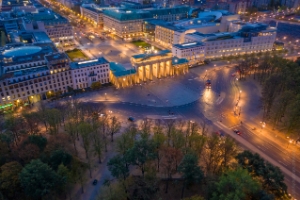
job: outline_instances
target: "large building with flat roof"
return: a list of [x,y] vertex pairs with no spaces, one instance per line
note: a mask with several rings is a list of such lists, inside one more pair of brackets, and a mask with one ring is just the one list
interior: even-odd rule
[[31,1],[27,0],[1,0],[0,5],[0,12],[10,11],[15,8],[25,8],[25,9],[32,6],[33,5]]
[[89,4],[82,4],[80,7],[80,9],[81,15],[87,18],[92,20],[97,27],[103,28],[103,12],[104,10],[117,9],[113,7],[101,7],[98,5],[91,3]]
[[195,32],[199,32],[207,34],[210,33],[214,33],[228,31],[228,27],[231,21],[239,19],[239,15],[235,15],[226,11],[206,11],[198,13],[198,18],[182,20],[171,24],[163,24],[155,26],[155,41],[161,45],[167,48],[172,48],[172,45],[176,44],[180,44],[184,43],[185,34],[189,34]]
[[60,15],[49,10],[44,10],[37,13],[28,14],[24,17],[22,19],[22,24],[25,30],[30,31],[35,31],[37,30],[41,31],[45,31],[53,42],[57,47],[65,47],[74,45],[74,41],[73,30],[71,25],[67,19],[61,16]]
[[49,37],[45,32],[39,31],[13,31],[8,34],[8,39],[10,42],[11,43],[20,43],[33,44],[52,43],[51,39]]
[[30,44],[32,45],[17,44],[12,47],[7,47],[0,51],[0,64],[1,68],[0,72],[0,106],[8,105],[16,105],[21,102],[32,103],[37,102],[37,101],[66,93],[74,89],[82,89],[90,87],[95,82],[105,84],[110,82],[110,78],[109,63],[106,59],[102,57],[95,59],[77,62],[70,62],[70,60],[66,54],[57,52],[56,48],[51,44]]
[[[274,43],[276,39],[276,28],[270,27],[264,24],[248,24],[244,26],[237,32],[227,32],[217,33],[205,34],[198,32],[187,34],[185,37],[185,43],[178,45],[173,45],[172,50],[173,54],[181,58],[187,58],[191,55],[195,58],[190,60],[195,60],[199,59],[199,61],[203,61],[203,53],[205,59],[210,59],[223,57],[240,55],[244,54],[271,51]],[[197,48],[203,48],[203,52],[202,51],[198,54],[195,50],[201,50]]]
[[68,58],[65,53],[58,53],[52,45],[53,44],[45,44],[41,45],[19,45],[15,47],[7,47],[0,52],[0,64],[1,68],[0,81],[0,104],[12,103],[22,101],[32,103],[44,98],[49,95],[59,91],[62,93],[66,92],[68,86],[72,86],[71,74],[69,73]]
[[199,19],[194,19],[175,24],[167,24],[157,25],[155,28],[155,41],[161,45],[167,48],[171,48],[173,44],[179,44],[184,43],[184,38],[186,34],[195,32],[210,33],[218,32],[220,27],[220,23],[211,22],[204,19],[197,18]]
[[188,17],[189,7],[176,7],[172,8],[150,9],[119,9],[103,10],[103,17],[104,29],[117,35],[122,38],[127,38],[138,37],[143,34],[143,24],[144,20],[153,19],[158,19],[166,21],[173,21],[182,19]]

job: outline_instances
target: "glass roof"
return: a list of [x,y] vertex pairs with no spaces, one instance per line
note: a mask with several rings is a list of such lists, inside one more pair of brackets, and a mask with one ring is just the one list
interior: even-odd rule
[[42,48],[37,46],[21,46],[23,47],[19,47],[8,50],[6,50],[3,52],[3,56],[10,57],[15,57],[31,55],[39,52],[43,49]]

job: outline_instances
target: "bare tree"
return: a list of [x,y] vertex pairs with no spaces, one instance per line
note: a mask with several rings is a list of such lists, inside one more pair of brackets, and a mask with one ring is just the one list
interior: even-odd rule
[[141,124],[140,126],[141,136],[144,138],[148,137],[150,135],[152,123],[151,120],[147,119],[144,119]]
[[103,140],[105,152],[107,152],[107,148],[108,140],[107,136],[109,132],[107,131],[109,131],[108,118],[107,116],[104,116],[100,118],[99,123],[99,130],[102,137],[102,142]]
[[66,124],[65,129],[68,135],[70,135],[71,138],[73,142],[75,153],[76,151],[76,155],[78,154],[76,146],[76,131],[77,133],[76,123],[71,119],[70,118]]
[[170,146],[171,134],[173,130],[174,132],[176,120],[172,119],[168,119],[166,120],[165,121],[166,127],[167,145]]
[[207,124],[205,119],[203,119],[200,124],[201,130],[200,132],[202,133],[200,134],[206,136],[208,131],[208,129]]
[[161,164],[163,171],[165,174],[167,178],[166,183],[165,193],[168,193],[169,183],[169,182],[172,178],[172,175],[176,173],[177,171],[177,165],[182,158],[183,157],[181,151],[177,149],[170,147],[166,147],[162,148],[162,164]]
[[113,137],[116,133],[120,131],[121,127],[121,124],[115,116],[113,116],[109,121],[108,127],[109,131],[108,129],[111,138],[111,142],[113,142],[114,141],[114,137]]

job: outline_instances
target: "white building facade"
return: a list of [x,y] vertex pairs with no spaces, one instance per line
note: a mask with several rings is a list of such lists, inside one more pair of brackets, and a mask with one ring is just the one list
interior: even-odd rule
[[109,63],[105,58],[101,57],[101,58],[90,60],[79,62],[74,62],[70,63],[71,73],[72,78],[73,82],[73,89],[80,89],[90,87],[94,82],[98,82],[102,84],[105,84],[110,82],[109,77]]
[[188,60],[190,64],[194,64],[199,62],[203,62],[205,59],[205,47],[203,43],[197,42],[190,42],[192,43],[178,44],[173,45],[172,50],[172,55],[177,57],[180,58],[184,58]]
[[[191,34],[187,34],[185,38],[185,43],[180,45],[173,45],[172,50],[177,56],[185,58],[194,60],[199,58],[200,60],[203,59],[202,53],[197,58],[197,55],[193,56],[189,58],[190,54],[194,55],[194,53],[187,54],[190,51],[186,51],[183,47],[192,47],[191,52],[199,46],[203,45],[204,50],[205,54],[204,55],[205,59],[210,59],[231,56],[235,56],[245,54],[263,52],[272,50],[274,43],[276,39],[276,28],[268,28],[264,25],[260,24],[255,24],[251,26],[249,25],[243,27],[240,31],[231,33],[226,33],[204,34],[197,32]],[[202,43],[201,45],[197,43]],[[186,54],[181,54],[184,52]]]
[[0,54],[0,63],[2,67],[0,86],[0,104],[5,104],[23,101],[27,101],[32,103],[58,92],[63,93],[67,92],[68,88],[72,86],[71,72],[69,70],[69,60],[65,53],[57,53],[49,46],[42,46],[28,45],[4,50]]

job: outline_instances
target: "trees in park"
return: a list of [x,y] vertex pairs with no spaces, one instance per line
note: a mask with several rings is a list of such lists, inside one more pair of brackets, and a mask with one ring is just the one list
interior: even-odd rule
[[114,116],[112,117],[111,117],[108,125],[109,133],[111,138],[111,142],[115,141],[114,140],[114,135],[118,132],[120,131],[121,125],[121,124],[118,119]]
[[251,176],[247,170],[241,168],[237,168],[237,169],[225,172],[220,178],[220,179],[216,184],[215,191],[213,194],[212,200],[220,200],[218,199],[227,200],[231,200],[248,199],[258,191],[260,187],[259,183],[251,177]]
[[28,130],[29,134],[33,134],[34,135],[38,133],[39,131],[38,125],[39,121],[39,114],[36,112],[26,112],[22,113],[22,115],[24,118],[25,123],[26,127]]
[[128,187],[126,181],[129,175],[129,169],[127,164],[126,163],[126,159],[124,156],[120,155],[117,155],[110,159],[107,165],[113,177],[117,178],[122,185],[124,189],[126,196],[128,192]]
[[37,160],[33,160],[23,168],[19,175],[21,187],[24,189],[25,194],[33,199],[39,199],[46,195],[48,195],[54,192],[56,188],[60,186],[62,182],[60,178],[52,168],[38,159]]
[[170,147],[165,146],[162,150],[162,158],[161,163],[162,171],[166,176],[166,182],[165,193],[168,193],[169,185],[170,180],[172,179],[172,175],[173,175],[177,172],[177,168],[178,164],[182,158],[182,153],[180,150]]
[[17,199],[18,197],[18,193],[22,193],[21,188],[19,176],[19,172],[20,173],[22,169],[22,165],[16,161],[12,161],[12,162],[5,163],[5,164],[1,166],[0,180],[0,188],[4,195],[11,199]]
[[287,187],[285,183],[284,182],[284,176],[280,169],[263,160],[258,154],[254,154],[248,151],[244,151],[236,156],[238,162],[241,166],[249,171],[249,173],[253,174],[255,178],[257,178],[260,182],[262,186],[262,187],[267,193],[272,194],[277,198],[280,199],[286,198],[287,194]]
[[183,173],[182,174],[183,180],[183,185],[182,190],[181,197],[182,199],[184,195],[184,191],[186,187],[194,182],[199,181],[204,177],[203,171],[201,169],[198,164],[198,157],[194,154],[189,153],[185,155],[178,168],[179,172]]
[[290,134],[298,134],[297,130],[300,128],[298,121],[298,117],[300,112],[299,105],[299,90],[300,78],[299,58],[296,62],[282,58],[282,56],[270,52],[260,55],[261,59],[257,59],[257,56],[246,54],[243,59],[236,67],[240,79],[242,79],[252,75],[262,86],[262,101],[263,115],[262,117],[263,121],[269,121],[271,125],[283,128]]
[[[274,180],[278,181],[283,190],[282,180],[274,175],[277,169],[270,165],[266,165],[265,169],[272,171],[268,176],[265,170],[263,179],[243,168],[249,169],[240,162],[240,153],[237,157],[237,147],[232,138],[226,137],[220,137],[214,134],[210,136],[207,134],[202,134],[202,126],[197,124],[193,125],[191,122],[163,121],[152,122],[148,121],[137,128],[133,126],[128,127],[120,137],[116,140],[117,146],[117,155],[112,158],[108,163],[109,170],[116,180],[111,183],[111,190],[109,194],[113,194],[121,189],[123,199],[141,198],[146,199],[156,198],[158,186],[163,185],[163,190],[166,195],[169,195],[174,183],[179,181],[182,183],[181,194],[177,196],[185,197],[185,190],[195,187],[203,187],[208,189],[205,195],[207,199],[245,199],[249,198],[256,199],[273,199],[272,195],[276,196],[280,189],[275,190]],[[135,166],[139,169],[139,172],[131,173]],[[201,199],[201,196],[194,196],[190,199]],[[172,179],[176,175],[176,181]]]
[[131,164],[136,166],[139,167],[142,173],[143,178],[144,177],[146,169],[146,165],[148,161],[154,160],[156,158],[155,145],[153,141],[149,139],[145,138],[135,142],[132,148],[128,150],[128,157]]
[[[46,199],[51,197],[55,199],[69,198],[71,188],[74,183],[80,184],[82,192],[84,192],[84,186],[90,179],[84,174],[89,169],[91,175],[93,166],[102,161],[102,157],[106,150],[112,150],[109,144],[115,141],[116,154],[107,164],[110,172],[115,177],[106,188],[110,191],[105,193],[105,199],[133,199],[137,197],[141,199],[158,199],[161,190],[166,195],[172,195],[175,185],[182,186],[182,196],[188,196],[188,193],[194,193],[194,188],[205,187],[219,183],[224,174],[236,169],[236,163],[248,170],[255,166],[245,167],[248,162],[243,162],[244,158],[251,160],[247,154],[236,156],[236,146],[232,139],[225,137],[209,136],[207,126],[205,120],[198,124],[192,121],[186,122],[182,120],[159,120],[153,121],[148,119],[138,126],[133,123],[123,129],[117,118],[111,115],[101,115],[103,107],[91,104],[87,105],[79,101],[66,99],[66,101],[49,108],[42,104],[39,110],[35,113],[30,114],[25,112],[19,117],[14,115],[5,117],[3,124],[6,129],[0,136],[0,186],[2,198],[11,199],[34,199]],[[277,198],[284,196],[286,190],[280,170],[267,163],[262,162],[258,158],[259,167],[264,170],[259,173],[249,172],[250,176],[258,180],[261,186],[260,190],[253,194],[253,199],[272,199],[272,195]],[[205,193],[201,192],[189,199],[201,199],[201,195],[208,197],[212,196],[211,192]],[[284,108],[286,99],[282,98],[274,102]],[[179,188],[177,197],[181,197]],[[56,114],[60,116],[54,120]],[[78,153],[83,152],[85,157]],[[120,132],[120,136],[114,137]]]

